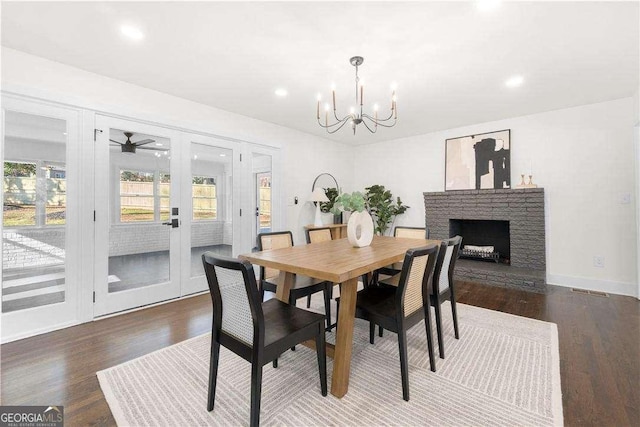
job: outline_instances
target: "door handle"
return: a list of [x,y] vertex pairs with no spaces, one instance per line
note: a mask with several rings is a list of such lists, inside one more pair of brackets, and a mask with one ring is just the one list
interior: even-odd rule
[[260,215],[259,211],[259,207],[256,207],[256,216],[259,217]]
[[170,226],[173,228],[178,228],[179,226],[179,219],[175,218],[168,222],[163,222],[162,225],[165,225]]

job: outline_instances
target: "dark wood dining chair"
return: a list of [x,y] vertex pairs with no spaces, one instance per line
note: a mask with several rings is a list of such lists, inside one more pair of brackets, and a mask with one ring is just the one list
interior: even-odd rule
[[[305,229],[306,240],[307,244],[317,243],[334,240],[333,238],[330,227],[323,227],[321,228]],[[327,331],[330,331],[336,325],[331,323],[331,315],[330,302],[333,298],[333,284],[330,284],[325,295],[328,294],[329,299],[325,301],[325,310],[328,321],[327,324]],[[310,308],[311,299],[311,295],[307,295],[307,308]]]
[[[296,301],[301,298],[308,297],[318,292],[323,292],[325,308],[325,313],[327,321],[327,328],[331,327],[331,314],[330,303],[332,296],[332,283],[311,278],[307,276],[300,275],[296,275],[295,280],[290,290],[289,304],[295,305]],[[258,247],[259,251],[274,249],[284,248],[293,246],[293,239],[291,231],[282,231],[276,232],[262,233],[258,235]],[[259,287],[263,300],[265,291],[276,292],[277,288],[277,282],[279,275],[279,270],[260,266],[260,280]]]
[[436,263],[430,295],[430,304],[434,306],[436,321],[439,352],[440,358],[445,358],[443,335],[441,306],[444,301],[449,300],[451,306],[455,338],[459,340],[459,330],[455,297],[455,288],[453,278],[453,273],[458,256],[462,241],[462,236],[457,236],[442,241],[438,258]]
[[256,283],[253,267],[248,261],[242,261],[218,255],[212,252],[205,252],[202,257],[213,306],[213,315],[207,409],[211,412],[214,408],[218,368],[221,345],[250,362],[252,366],[251,385],[250,426],[259,426],[263,366],[271,361],[275,362],[280,354],[292,346],[311,339],[315,340],[322,396],[327,396],[326,354],[325,346],[324,315],[307,311],[282,302],[275,298],[262,302]]
[[[434,270],[433,279],[429,289],[429,299],[430,305],[434,307],[438,342],[439,356],[444,359],[445,355],[443,334],[441,305],[445,300],[450,300],[453,320],[455,338],[459,340],[459,330],[455,297],[455,288],[453,278],[453,274],[460,247],[462,242],[462,236],[457,236],[442,241],[440,247]],[[401,276],[398,274],[389,278],[380,281],[380,286],[397,287]]]
[[317,243],[325,241],[329,241],[333,239],[331,232],[331,228],[327,227],[323,227],[321,228],[305,229],[306,240],[308,244],[313,243]]
[[[394,229],[394,237],[401,238],[429,239],[429,234],[427,229],[423,227],[396,226]],[[388,266],[386,266],[378,270],[374,273],[376,284],[380,275],[391,276],[399,274],[402,268],[402,263],[398,262]]]
[[435,266],[439,248],[437,244],[411,249],[406,252],[397,287],[381,287],[371,286],[357,293],[356,308],[356,317],[369,321],[370,331],[370,343],[374,345],[375,335],[375,325],[391,331],[397,333],[400,361],[403,397],[405,401],[409,401],[409,388],[407,342],[406,331],[415,325],[424,320],[427,340],[431,371],[436,371],[431,330],[431,319],[429,313],[429,302],[428,285]]

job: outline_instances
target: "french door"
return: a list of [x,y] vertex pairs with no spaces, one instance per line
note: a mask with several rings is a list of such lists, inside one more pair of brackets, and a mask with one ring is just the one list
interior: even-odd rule
[[94,286],[95,290],[94,316],[99,316],[174,298],[180,296],[180,221],[183,213],[180,204],[180,163],[181,155],[180,132],[169,129],[100,115],[96,115],[95,175],[96,257]]
[[207,290],[208,287],[201,258],[203,253],[209,251],[226,256],[237,256],[239,252],[239,240],[241,232],[239,217],[239,181],[237,175],[241,169],[238,150],[239,144],[210,137],[183,133],[182,180],[182,201],[181,205],[182,231],[182,278],[181,295],[187,295]]
[[200,135],[103,116],[96,116],[96,267],[94,316],[99,316],[208,290],[201,258],[204,252],[210,251],[230,257],[238,254],[240,231],[238,200],[238,180],[234,179],[240,168],[239,144]]
[[70,325],[78,321],[80,269],[80,189],[81,185],[80,168],[81,151],[80,136],[80,111],[4,95],[2,99],[3,220],[2,233],[2,342],[8,341]]

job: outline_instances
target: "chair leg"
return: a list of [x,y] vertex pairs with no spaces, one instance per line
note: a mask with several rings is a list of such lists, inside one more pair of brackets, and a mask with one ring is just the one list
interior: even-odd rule
[[331,293],[332,284],[328,284],[323,291],[325,308],[326,322],[326,330],[330,331],[331,329],[331,300],[332,300],[331,296],[332,292]]
[[319,326],[320,331],[316,337],[316,348],[318,364],[320,378],[321,392],[323,396],[327,396],[327,383],[326,360],[326,350],[325,337],[324,324]]
[[428,303],[424,305],[425,326],[427,339],[429,360],[430,362],[430,368],[432,372],[436,372],[435,360],[434,353],[432,332],[432,328],[430,314],[430,307]]
[[214,408],[216,387],[217,383],[217,373],[218,369],[219,355],[220,345],[214,337],[214,333],[212,335],[211,351],[210,360],[209,384],[208,395],[207,410],[211,412]]
[[[289,305],[291,305],[295,306],[296,305],[296,301],[290,294],[289,299]],[[295,351],[296,349],[296,347],[294,346],[290,348],[292,349],[290,350]]]
[[401,329],[398,333],[398,340],[400,360],[401,376],[402,382],[403,398],[405,401],[409,401],[409,389],[408,366],[407,345],[406,334],[405,330]]
[[457,311],[454,291],[453,284],[451,284],[450,287],[450,294],[451,292],[450,298],[452,313],[454,329],[455,337],[457,339],[459,339],[459,331],[457,315]]
[[277,358],[273,360],[272,363],[273,368],[277,368],[278,366],[278,358]]
[[252,366],[251,391],[250,421],[250,427],[259,427],[260,412],[261,394],[262,370],[262,364],[258,361],[253,361]]
[[370,340],[370,344],[374,344],[375,342],[375,323],[374,323],[370,321],[369,324],[369,330]]
[[383,333],[384,329],[380,326],[379,327],[378,333],[379,337],[383,337]]
[[442,328],[441,303],[440,298],[436,297],[434,307],[435,311],[436,323],[438,343],[439,350],[439,354],[440,358],[445,359],[444,348]]
[[311,302],[311,295],[308,295],[307,298],[307,303],[306,307],[309,308],[310,308]]

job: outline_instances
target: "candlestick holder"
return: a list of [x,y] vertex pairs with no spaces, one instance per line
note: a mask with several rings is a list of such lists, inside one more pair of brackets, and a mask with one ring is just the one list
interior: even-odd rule
[[532,174],[528,174],[529,181],[527,184],[525,181],[525,174],[521,174],[521,183],[515,187],[518,188],[537,188],[538,186],[532,182]]

